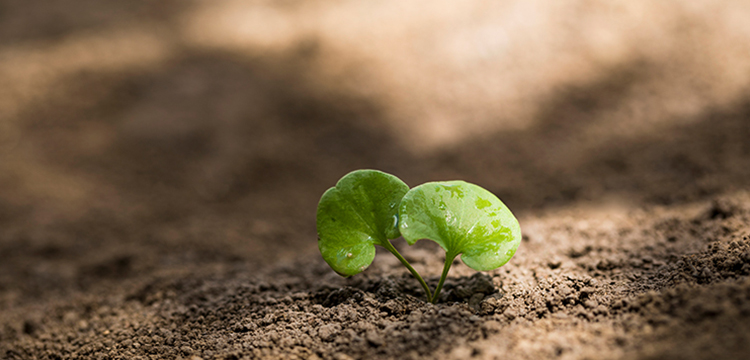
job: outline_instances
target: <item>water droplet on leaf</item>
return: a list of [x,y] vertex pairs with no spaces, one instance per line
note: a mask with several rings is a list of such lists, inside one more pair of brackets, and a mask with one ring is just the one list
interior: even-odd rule
[[475,205],[478,210],[481,210],[491,206],[492,204],[490,201],[482,198],[477,198],[476,202],[475,200]]
[[443,189],[451,192],[451,198],[456,197],[460,199],[464,197],[464,193],[461,188],[457,185],[442,185]]

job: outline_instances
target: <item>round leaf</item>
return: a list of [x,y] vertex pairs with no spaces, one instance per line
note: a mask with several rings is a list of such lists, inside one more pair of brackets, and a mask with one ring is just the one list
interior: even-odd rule
[[335,186],[324,193],[318,205],[317,216],[318,246],[324,259],[341,276],[350,276],[361,272],[371,264],[375,255],[374,245],[399,237],[398,220],[398,205],[409,188],[404,182],[392,175],[375,170],[358,170],[345,175]]
[[507,263],[515,253],[520,243],[521,233],[519,223],[508,208],[493,194],[479,186],[461,181],[425,183],[410,190],[402,199],[399,211],[401,233],[410,245],[421,239],[435,240],[451,257],[460,254],[464,263],[473,269],[483,271],[495,269]]

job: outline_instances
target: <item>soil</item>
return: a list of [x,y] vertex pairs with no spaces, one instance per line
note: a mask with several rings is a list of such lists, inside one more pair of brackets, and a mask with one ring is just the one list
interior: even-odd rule
[[[729,61],[738,67],[749,59],[727,51],[718,63],[688,48],[679,59],[640,53],[614,65],[608,63],[570,79],[552,76],[534,80],[549,85],[544,92],[527,94],[528,117],[514,125],[480,99],[485,93],[454,94],[455,115],[469,108],[465,134],[457,126],[445,135],[428,115],[445,100],[427,91],[409,108],[400,96],[423,85],[380,80],[378,51],[355,46],[342,58],[340,42],[314,23],[291,35],[262,43],[215,35],[211,27],[198,39],[184,25],[205,15],[206,24],[219,23],[213,11],[192,2],[105,2],[78,0],[41,7],[20,0],[0,4],[0,131],[0,359],[420,359],[747,359],[750,353],[750,123],[750,81],[729,89],[702,77]],[[319,196],[347,171],[371,167],[395,174],[413,186],[427,181],[465,179],[496,193],[519,218],[524,238],[513,260],[497,270],[477,273],[456,259],[438,304],[426,303],[420,286],[394,257],[381,249],[369,269],[351,278],[341,278],[324,263],[317,250],[314,213]],[[443,252],[428,240],[409,246],[400,238],[393,243],[434,288],[443,265]],[[324,14],[337,8],[324,0],[309,6],[291,1],[270,10],[264,4],[257,21],[278,15]],[[445,63],[436,77],[448,83],[465,68]],[[404,129],[439,129],[424,142],[404,134]],[[685,12],[685,21],[714,23],[699,12]],[[393,65],[396,72],[419,69],[407,60]],[[676,93],[688,99],[673,106]],[[230,11],[238,2],[221,1]],[[425,115],[409,121],[403,114]]]

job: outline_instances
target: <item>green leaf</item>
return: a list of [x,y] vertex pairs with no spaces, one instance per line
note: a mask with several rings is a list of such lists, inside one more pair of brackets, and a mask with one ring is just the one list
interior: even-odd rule
[[404,182],[392,175],[375,170],[357,170],[342,177],[335,187],[331,188],[324,193],[318,205],[317,216],[318,246],[324,259],[341,276],[351,276],[363,271],[372,263],[375,255],[374,245],[384,245],[388,240],[399,237],[398,220],[398,205],[409,188]]
[[466,265],[476,270],[483,271],[495,269],[507,263],[515,253],[521,241],[521,231],[517,220],[506,206],[492,193],[476,185],[461,181],[425,183],[412,189],[403,197],[399,210],[401,233],[408,243],[412,244],[421,239],[428,239],[437,242],[447,253],[450,258],[459,254]]

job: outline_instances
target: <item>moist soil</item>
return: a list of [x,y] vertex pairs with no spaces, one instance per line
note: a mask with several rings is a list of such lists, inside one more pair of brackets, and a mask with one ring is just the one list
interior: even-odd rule
[[[657,104],[669,66],[642,59],[604,69],[580,81],[558,85],[534,102],[531,125],[509,129],[494,127],[446,145],[415,150],[392,125],[387,97],[352,92],[317,72],[316,64],[332,61],[325,44],[309,37],[287,50],[230,52],[178,38],[183,2],[81,2],[43,7],[24,1],[3,3],[0,67],[2,126],[0,136],[0,359],[18,359],[746,359],[750,356],[750,103],[747,94],[691,111],[663,114]],[[419,284],[395,258],[380,248],[372,266],[350,279],[338,276],[323,261],[316,248],[315,211],[319,196],[349,170],[373,168],[393,173],[412,186],[428,181],[461,179],[481,185],[499,196],[518,217],[524,235],[519,249],[509,264],[490,272],[475,272],[456,259],[437,305],[426,302]],[[435,288],[445,256],[436,244],[423,240],[412,246],[397,238],[393,244]],[[367,62],[353,63],[350,76],[367,74]],[[702,71],[679,73],[686,85]],[[647,119],[623,126],[622,119]],[[81,51],[96,46],[114,51]],[[124,43],[113,48],[109,36]]]

